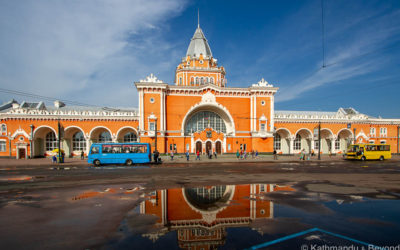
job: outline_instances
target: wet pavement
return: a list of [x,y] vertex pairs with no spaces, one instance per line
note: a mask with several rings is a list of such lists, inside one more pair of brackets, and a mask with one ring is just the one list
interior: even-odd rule
[[275,163],[257,162],[185,164],[181,163],[172,164],[167,167],[160,165],[147,165],[131,167],[111,166],[96,168],[70,165],[69,169],[39,168],[27,168],[0,170],[0,249],[212,249],[312,249],[316,247],[341,246],[370,249],[374,246],[395,246],[399,245],[400,221],[400,165],[397,160],[382,162],[315,161],[303,162],[279,162]]

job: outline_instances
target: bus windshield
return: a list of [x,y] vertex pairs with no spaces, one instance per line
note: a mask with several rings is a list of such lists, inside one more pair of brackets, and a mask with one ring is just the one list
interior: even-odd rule
[[350,147],[349,145],[348,152],[358,152],[359,150],[359,145],[351,145]]

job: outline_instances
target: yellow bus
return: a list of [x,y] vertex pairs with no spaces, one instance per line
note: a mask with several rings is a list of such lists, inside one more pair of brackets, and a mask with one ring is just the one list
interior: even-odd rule
[[385,159],[391,159],[391,156],[390,145],[382,144],[353,144],[348,147],[348,149],[346,155],[346,159],[363,160],[361,161],[370,160],[378,160],[378,159],[382,161]]

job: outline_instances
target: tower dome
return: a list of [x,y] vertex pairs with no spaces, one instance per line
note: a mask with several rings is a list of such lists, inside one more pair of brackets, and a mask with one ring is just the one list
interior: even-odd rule
[[199,57],[201,53],[202,54],[204,58],[210,58],[212,57],[212,53],[209,45],[200,26],[198,26],[192,38],[188,48],[187,51],[186,56],[195,57]]

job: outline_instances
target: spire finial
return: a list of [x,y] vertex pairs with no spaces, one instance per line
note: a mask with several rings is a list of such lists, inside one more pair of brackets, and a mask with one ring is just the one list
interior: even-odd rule
[[199,7],[198,10],[198,29],[200,27],[199,16]]

